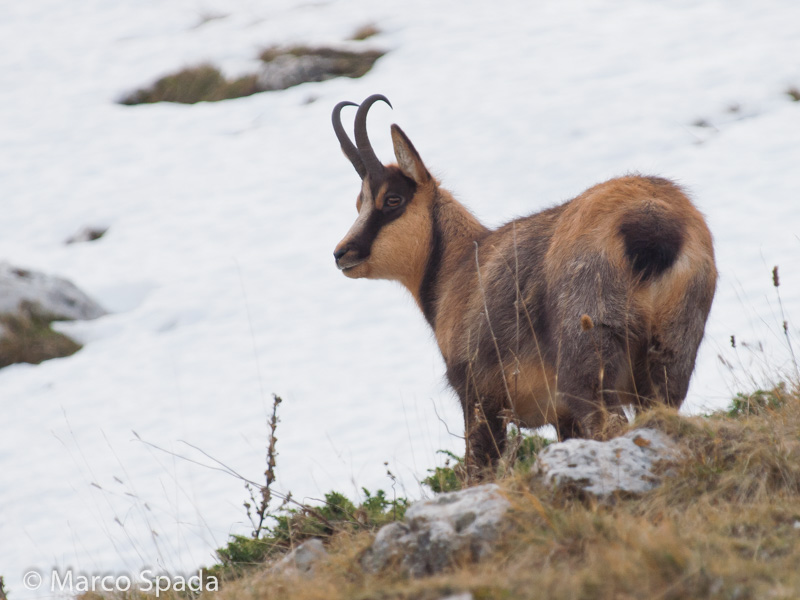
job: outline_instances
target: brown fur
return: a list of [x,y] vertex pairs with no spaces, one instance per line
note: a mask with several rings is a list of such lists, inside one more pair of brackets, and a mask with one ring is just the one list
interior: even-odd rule
[[[626,176],[598,184],[569,202],[511,222],[491,232],[431,176],[405,134],[394,124],[392,134],[398,165],[387,166],[384,173],[365,176],[359,199],[360,217],[334,252],[340,266],[364,260],[345,272],[346,276],[397,279],[411,292],[433,329],[446,364],[448,380],[460,398],[465,417],[469,463],[476,467],[491,465],[505,447],[505,425],[509,419],[529,428],[554,423],[561,437],[604,437],[619,424],[624,403],[639,407],[659,401],[678,408],[683,402],[715,289],[716,273],[711,236],[702,216],[677,185],[658,177]],[[413,188],[400,213],[383,214],[386,199]]]

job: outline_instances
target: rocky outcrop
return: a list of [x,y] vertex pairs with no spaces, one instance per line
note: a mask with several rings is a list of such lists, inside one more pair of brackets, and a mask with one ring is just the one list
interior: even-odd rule
[[430,500],[420,501],[412,505],[406,512],[404,521],[388,524],[380,530],[372,546],[362,558],[362,565],[367,571],[375,572],[394,565],[416,578],[440,572],[456,561],[462,559],[478,561],[488,554],[507,524],[506,515],[511,505],[496,485],[490,484],[454,492],[441,494]]
[[0,314],[12,314],[18,312],[21,306],[33,307],[37,313],[50,316],[52,320],[84,320],[97,318],[106,314],[105,310],[68,280],[58,277],[16,267],[6,263],[0,263]]
[[[414,577],[437,574],[459,560],[478,561],[487,556],[510,525],[509,513],[511,505],[497,485],[489,484],[454,492],[441,494],[432,499],[418,502],[408,508],[404,520],[384,526],[378,533],[372,545],[361,559],[362,567],[370,573],[390,567],[398,568]],[[651,429],[638,429],[606,442],[576,439],[550,445],[541,452],[533,469],[534,475],[549,485],[605,498],[618,494],[638,494],[653,489],[662,479],[656,468],[657,464],[678,460],[680,453],[675,443],[662,432]]]
[[315,538],[306,541],[298,546],[279,561],[270,569],[271,573],[281,574],[287,576],[297,576],[308,577],[313,575],[315,566],[325,559],[328,554],[325,549],[321,540]]
[[383,56],[384,52],[373,50],[352,51],[326,47],[317,47],[296,46],[287,48],[269,48],[261,53],[262,64],[257,77],[257,85],[260,91],[282,90],[305,82],[319,82],[338,77],[358,78],[367,73],[378,59]]
[[582,439],[573,439],[550,445],[541,452],[533,468],[533,473],[542,477],[545,483],[559,487],[587,492],[599,497],[607,497],[616,493],[638,494],[651,490],[659,484],[661,477],[653,470],[656,464],[663,461],[675,461],[679,456],[679,450],[673,441],[664,433],[651,429],[637,429],[617,438],[604,442]]
[[51,328],[50,324],[57,320],[82,320],[96,318],[106,314],[102,307],[65,279],[11,266],[6,263],[0,263],[0,368],[17,363],[37,364],[49,359],[70,356],[81,348],[80,344]]

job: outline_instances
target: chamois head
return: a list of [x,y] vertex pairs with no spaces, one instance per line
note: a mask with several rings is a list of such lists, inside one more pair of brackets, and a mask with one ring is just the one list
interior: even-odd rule
[[356,202],[358,216],[348,232],[336,247],[334,254],[337,267],[348,277],[398,280],[412,290],[419,286],[419,280],[430,248],[431,232],[430,206],[435,196],[436,184],[407,136],[396,124],[390,127],[397,164],[385,166],[377,157],[370,143],[366,128],[367,112],[376,101],[382,101],[392,106],[384,95],[376,94],[367,98],[358,108],[355,118],[355,145],[347,136],[341,122],[341,109],[347,106],[359,106],[351,102],[341,102],[334,107],[332,115],[333,127],[344,153],[362,179],[362,186]]

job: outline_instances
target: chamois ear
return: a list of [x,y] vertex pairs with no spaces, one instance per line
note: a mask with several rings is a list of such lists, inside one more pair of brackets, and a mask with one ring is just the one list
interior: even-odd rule
[[419,185],[426,183],[432,178],[418,153],[409,139],[403,131],[395,123],[391,127],[391,132],[395,154],[401,171],[407,176],[412,179]]

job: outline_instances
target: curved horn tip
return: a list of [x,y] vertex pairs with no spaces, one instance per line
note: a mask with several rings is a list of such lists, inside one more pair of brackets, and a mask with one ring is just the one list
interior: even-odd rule
[[340,144],[342,150],[357,172],[362,179],[366,176],[366,168],[357,148],[349,138],[346,133],[341,122],[341,110],[347,106],[358,106],[355,102],[343,101],[336,104],[332,112],[331,118],[335,134]]
[[335,119],[339,118],[342,109],[347,106],[358,106],[358,104],[350,101],[341,101],[335,105],[332,111],[332,117]]
[[348,106],[358,106],[358,104],[354,102],[350,101],[339,101],[335,106],[333,110],[335,111],[337,110],[341,110],[343,107]]
[[386,96],[382,94],[373,94],[366,98],[360,105],[368,107],[371,106],[374,102],[381,101],[385,102],[389,107],[393,109],[393,106]]

